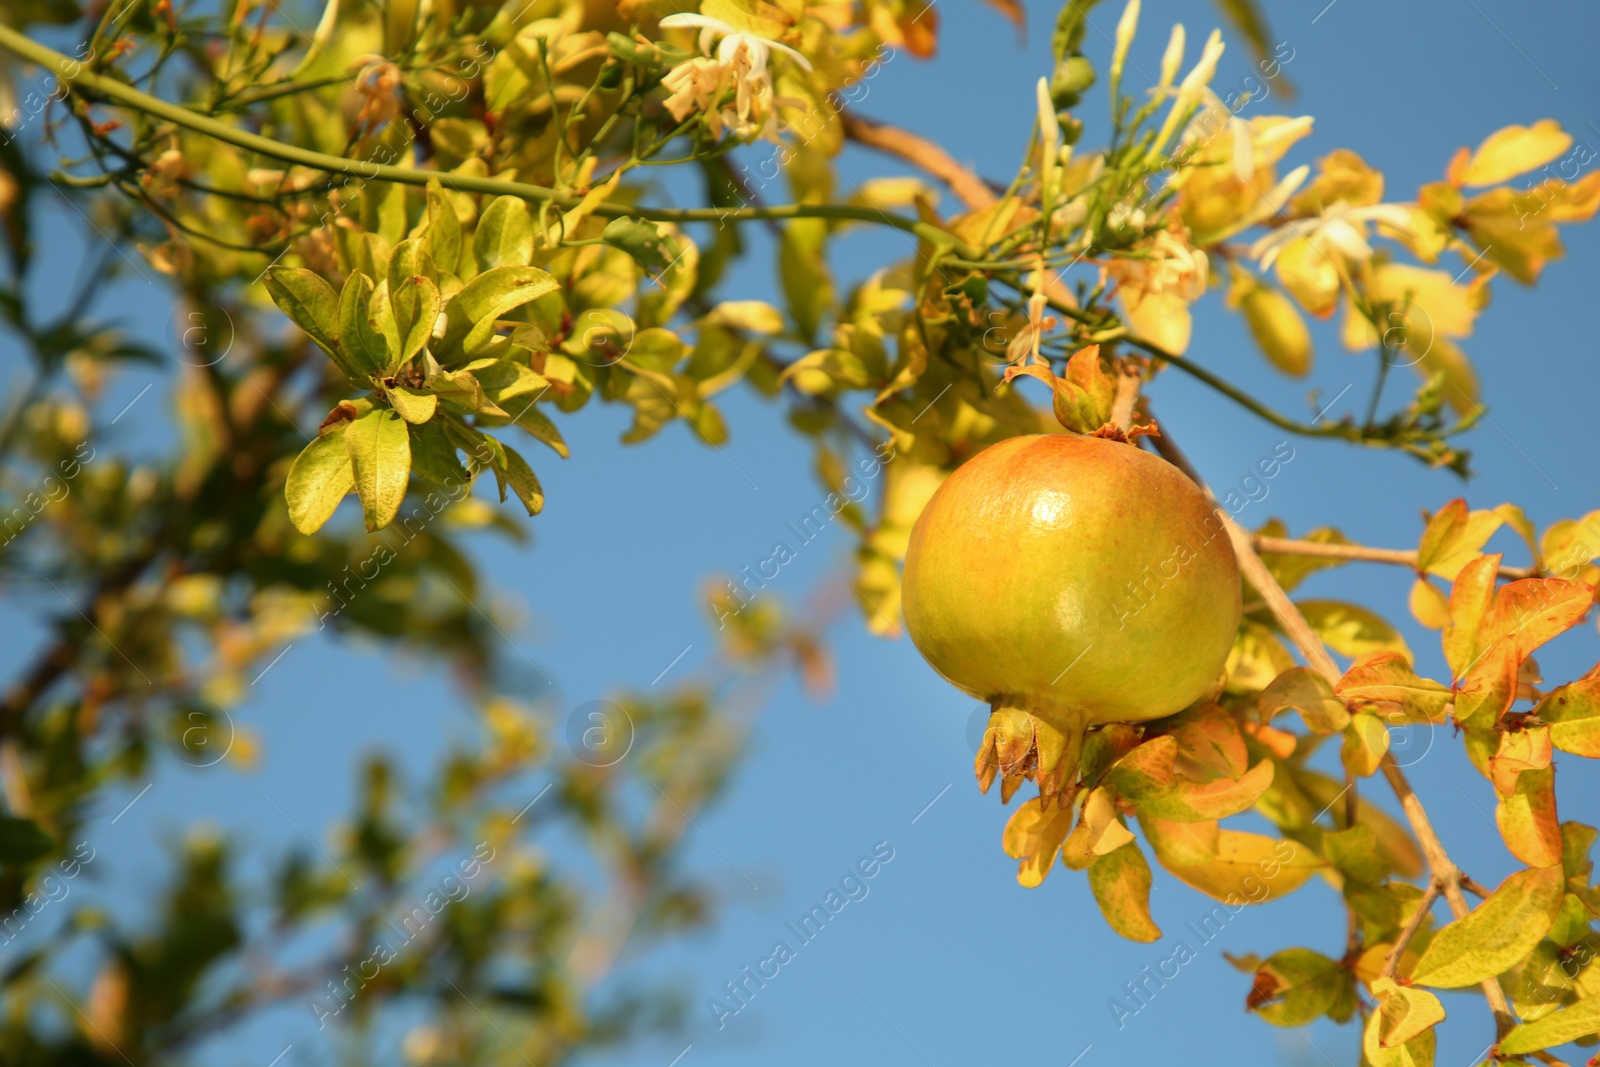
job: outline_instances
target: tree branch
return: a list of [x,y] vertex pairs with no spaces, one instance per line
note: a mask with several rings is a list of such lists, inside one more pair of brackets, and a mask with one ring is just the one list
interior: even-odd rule
[[[1415,568],[1418,556],[1416,550],[1386,549],[1354,544],[1326,543],[1256,535],[1252,538],[1255,549],[1262,553],[1345,560],[1388,563]],[[1501,566],[1499,576],[1511,579],[1522,579],[1535,576],[1538,572],[1531,567]]]
[[[1273,577],[1257,552],[1250,536],[1219,508],[1217,512],[1230,536],[1244,577],[1256,588],[1282,628],[1312,668],[1332,683],[1337,683],[1342,673],[1299,611]],[[1462,874],[1447,853],[1422,804],[1391,753],[1386,753],[1379,766],[1398,800],[1426,858],[1433,883],[1439,887],[1457,920],[1471,911],[1462,889]],[[1515,1021],[1509,1003],[1496,978],[1485,979],[1481,987],[1495,1017],[1497,1035],[1503,1037]],[[1209,491],[1174,443],[1165,435],[1151,439],[1158,452],[1185,472],[1209,495]]]
[[[47,69],[66,85],[101,96],[120,105],[155,116],[236,147],[291,164],[366,180],[421,186],[437,180],[443,188],[466,193],[513,196],[528,201],[574,208],[583,197],[533,184],[404,167],[350,159],[288,145],[249,132],[143,92],[123,82],[102,75],[0,23],[0,47]],[[671,223],[712,222],[800,218],[821,218],[885,224],[973,258],[982,256],[949,232],[919,220],[882,211],[876,207],[835,204],[798,204],[735,208],[664,208],[601,202],[590,213],[603,218],[637,217]]]
[[986,182],[959,163],[939,145],[907,130],[845,110],[841,115],[845,136],[856,143],[876,149],[916,166],[942,182],[971,210],[979,210],[994,205],[999,199]]

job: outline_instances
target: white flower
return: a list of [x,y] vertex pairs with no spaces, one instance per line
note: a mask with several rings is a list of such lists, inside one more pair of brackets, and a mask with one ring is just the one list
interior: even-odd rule
[[1137,308],[1147,296],[1170,295],[1190,304],[1204,294],[1208,277],[1208,259],[1204,251],[1192,246],[1181,229],[1169,228],[1154,233],[1136,249],[1138,256],[1114,259],[1106,267],[1107,273],[1115,282],[1129,308]]
[[[784,53],[808,72],[813,69],[808,59],[794,49],[755,34],[739,30],[724,21],[700,14],[678,13],[661,19],[662,28],[699,28],[699,49],[706,56],[693,58],[673,68],[662,81],[671,94],[665,106],[679,122],[695,111],[706,111],[714,135],[725,125],[739,136],[776,135],[776,105],[770,68],[773,50]],[[735,91],[734,107],[719,112],[711,109],[723,90],[731,86]]]
[[731,66],[741,51],[747,52],[753,78],[765,76],[769,65],[770,53],[775,49],[788,55],[809,72],[814,69],[808,59],[792,48],[748,32],[736,30],[732,25],[713,17],[692,13],[677,13],[662,18],[659,25],[664,28],[700,28],[699,49],[707,55],[712,55],[711,44],[719,35],[722,39],[716,50],[716,59]]
[[1411,230],[1411,217],[1407,209],[1399,205],[1385,204],[1354,206],[1340,202],[1324,209],[1320,217],[1307,220],[1293,220],[1255,242],[1250,249],[1251,256],[1257,259],[1263,270],[1269,269],[1283,250],[1295,241],[1305,239],[1320,253],[1336,252],[1347,262],[1363,262],[1371,258],[1373,251],[1367,240],[1366,223],[1380,223],[1402,231]]

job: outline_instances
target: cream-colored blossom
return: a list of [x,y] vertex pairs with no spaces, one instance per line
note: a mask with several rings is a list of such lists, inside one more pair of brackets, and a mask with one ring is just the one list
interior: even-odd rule
[[1291,221],[1255,242],[1250,249],[1251,256],[1257,259],[1262,269],[1269,269],[1286,247],[1301,239],[1307,241],[1312,248],[1326,256],[1338,255],[1346,264],[1364,262],[1372,257],[1373,251],[1367,239],[1367,223],[1379,223],[1402,232],[1410,231],[1412,223],[1410,211],[1401,205],[1385,204],[1354,206],[1341,201],[1326,208],[1319,217]]
[[1172,227],[1153,234],[1135,249],[1136,257],[1114,259],[1106,267],[1107,274],[1115,281],[1126,306],[1135,310],[1147,296],[1170,295],[1190,304],[1205,293],[1209,265],[1206,253],[1190,244],[1185,232],[1180,227]]
[[[701,56],[684,61],[668,72],[662,83],[670,94],[664,106],[680,122],[695,112],[705,112],[713,135],[719,135],[724,127],[740,137],[775,137],[777,132],[777,106],[784,102],[774,95],[771,60],[774,51],[784,54],[808,71],[813,69],[808,59],[794,49],[752,33],[741,31],[721,20],[693,13],[679,13],[661,19],[662,28],[698,28]],[[716,105],[729,88],[734,92],[732,107]]]

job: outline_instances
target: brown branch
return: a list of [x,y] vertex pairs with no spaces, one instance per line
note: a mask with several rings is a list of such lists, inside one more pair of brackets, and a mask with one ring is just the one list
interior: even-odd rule
[[[1258,554],[1251,536],[1218,509],[1218,513],[1233,543],[1242,574],[1257,589],[1285,632],[1299,649],[1309,665],[1334,684],[1342,674],[1301,613],[1274,578]],[[1386,753],[1379,767],[1400,802],[1403,811],[1425,855],[1433,883],[1438,886],[1457,920],[1471,911],[1462,889],[1462,873],[1449,857],[1422,804],[1391,753]],[[1502,1038],[1515,1021],[1504,991],[1495,977],[1483,980],[1482,989],[1495,1017],[1497,1036]],[[1166,435],[1151,439],[1158,452],[1188,474],[1209,496],[1209,491],[1175,444]]]
[[[1387,563],[1416,568],[1418,556],[1415,550],[1388,549],[1352,544],[1327,543],[1254,535],[1252,539],[1257,552],[1318,558]],[[1535,576],[1538,572],[1532,567],[1501,566],[1499,576],[1510,579],[1522,579]]]
[[979,210],[994,205],[999,198],[982,179],[960,164],[939,145],[907,130],[871,119],[850,111],[843,111],[841,115],[845,136],[856,143],[873,148],[912,164],[941,181],[971,210]]

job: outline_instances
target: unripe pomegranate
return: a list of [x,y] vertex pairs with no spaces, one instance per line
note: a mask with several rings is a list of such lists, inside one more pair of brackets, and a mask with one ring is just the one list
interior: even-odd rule
[[988,448],[955,471],[936,491],[913,528],[905,561],[903,601],[906,626],[919,651],[946,680],[995,708],[977,767],[984,790],[999,769],[1006,799],[1025,777],[1036,777],[1047,795],[1075,781],[1083,731],[1092,724],[1143,721],[1177,713],[1206,694],[1220,678],[1241,616],[1241,589],[1237,565],[1222,520],[1197,486],[1173,465],[1126,442],[1067,433],[1014,437]]

